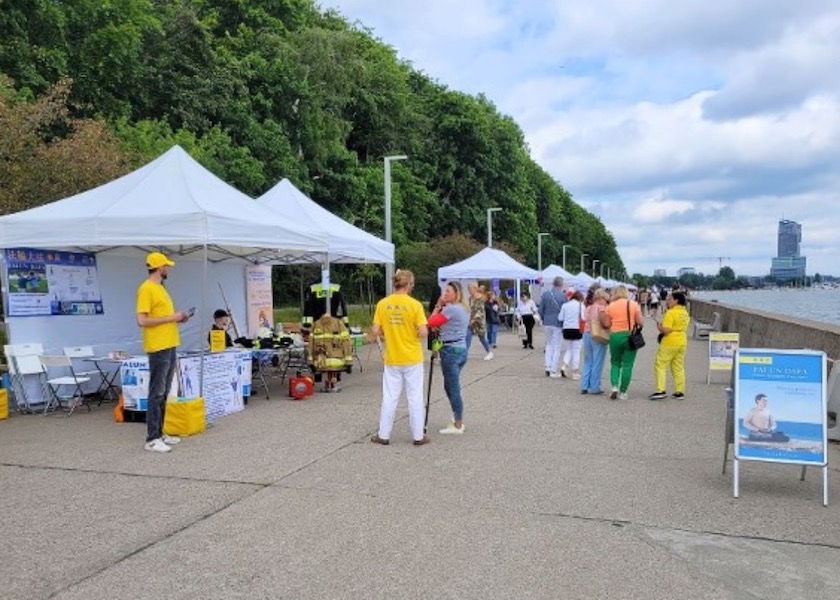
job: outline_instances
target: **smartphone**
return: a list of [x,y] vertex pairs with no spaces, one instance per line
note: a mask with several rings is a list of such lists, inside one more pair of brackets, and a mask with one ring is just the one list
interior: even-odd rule
[[190,317],[194,316],[194,315],[196,311],[196,307],[191,307],[187,312],[188,316]]

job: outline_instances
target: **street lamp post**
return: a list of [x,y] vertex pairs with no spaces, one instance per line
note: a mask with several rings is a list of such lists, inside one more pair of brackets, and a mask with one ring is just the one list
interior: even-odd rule
[[592,263],[592,267],[593,277],[595,276],[596,270],[596,264],[600,262],[602,262],[601,261],[597,259],[593,259]]
[[585,273],[584,268],[584,260],[588,255],[587,253],[583,253],[581,254],[580,265],[580,270]]
[[600,276],[603,277],[604,265],[605,267],[604,263],[601,263],[600,268]]
[[542,232],[537,234],[538,240],[538,270],[542,272],[542,237],[550,235],[550,234],[546,232]]
[[[384,156],[385,201],[385,240],[392,243],[391,208],[391,161],[405,160],[409,157],[405,155]],[[393,291],[394,263],[386,263],[386,282],[386,295],[390,295]]]
[[562,248],[562,259],[563,261],[562,266],[565,271],[566,268],[566,248],[572,247],[570,246],[572,245],[565,244]]
[[487,208],[487,230],[488,240],[487,244],[488,248],[492,248],[492,213],[497,212],[503,209],[499,207]]

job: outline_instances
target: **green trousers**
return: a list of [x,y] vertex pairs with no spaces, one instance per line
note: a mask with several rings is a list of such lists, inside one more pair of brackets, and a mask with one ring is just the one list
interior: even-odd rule
[[629,331],[623,331],[610,333],[609,343],[610,353],[610,382],[613,389],[618,388],[621,393],[627,392],[631,381],[633,368],[637,352],[628,346]]

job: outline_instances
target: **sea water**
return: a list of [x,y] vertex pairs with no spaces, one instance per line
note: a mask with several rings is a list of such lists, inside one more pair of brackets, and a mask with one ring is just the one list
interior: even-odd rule
[[816,289],[812,288],[792,289],[781,288],[768,290],[708,291],[693,291],[690,296],[705,300],[715,300],[721,303],[739,307],[750,308],[764,312],[792,316],[799,318],[840,325],[840,289]]

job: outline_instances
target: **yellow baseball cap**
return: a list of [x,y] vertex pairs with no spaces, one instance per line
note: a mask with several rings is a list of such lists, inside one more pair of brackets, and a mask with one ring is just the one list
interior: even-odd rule
[[163,266],[174,266],[175,262],[170,260],[165,254],[158,252],[153,252],[147,255],[146,262],[146,266],[151,269],[155,269],[159,268]]

